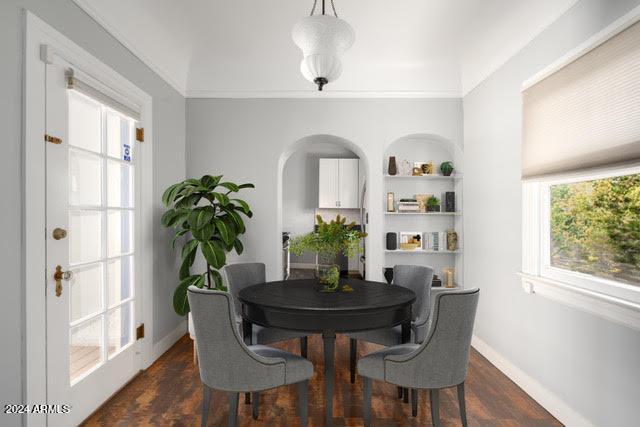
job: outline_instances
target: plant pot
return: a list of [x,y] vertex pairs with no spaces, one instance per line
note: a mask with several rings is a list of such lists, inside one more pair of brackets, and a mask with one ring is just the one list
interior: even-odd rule
[[389,157],[388,170],[388,174],[392,176],[395,176],[397,173],[397,167],[396,160],[395,156],[391,156]]
[[318,280],[320,291],[325,292],[335,292],[338,290],[340,274],[340,270],[338,265],[332,264],[317,264],[316,267],[316,277]]
[[427,205],[427,212],[440,212],[440,205],[431,206]]

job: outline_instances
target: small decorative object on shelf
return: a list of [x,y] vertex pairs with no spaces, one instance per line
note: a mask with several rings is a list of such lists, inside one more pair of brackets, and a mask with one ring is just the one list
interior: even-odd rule
[[385,268],[384,271],[384,277],[388,284],[392,284],[393,278],[394,273],[393,268]]
[[455,202],[455,192],[445,192],[445,212],[454,212],[456,211]]
[[400,164],[399,173],[399,175],[404,176],[411,176],[412,174],[413,169],[411,165],[408,160],[402,160]]
[[396,250],[397,248],[397,233],[393,232],[388,232],[386,235],[386,249],[389,250]]
[[427,200],[433,195],[429,194],[417,194],[416,193],[415,198],[418,203],[419,207],[419,212],[421,213],[425,213],[426,211],[426,206]]
[[419,213],[420,209],[419,204],[416,199],[400,199],[399,203],[398,204],[398,212],[401,213]]
[[409,251],[418,250],[422,249],[422,236],[420,232],[400,232],[400,249],[402,250]]
[[391,156],[389,157],[388,168],[388,174],[392,176],[395,176],[398,172],[395,156]]
[[423,175],[422,168],[420,167],[413,167],[412,174],[412,176],[421,176]]
[[443,175],[446,176],[450,176],[452,173],[454,169],[453,163],[449,161],[448,161],[441,163],[440,169]]
[[431,196],[427,201],[427,212],[440,212],[440,203],[439,199],[433,196]]
[[393,192],[389,192],[388,194],[387,192],[387,212],[394,212],[395,210],[395,205],[394,194]]
[[458,248],[458,236],[456,231],[452,229],[448,229],[450,230],[447,230],[447,250],[450,251],[456,251]]
[[432,287],[441,287],[442,285],[442,280],[437,276],[439,275],[434,274],[433,276],[432,283]]
[[426,165],[426,174],[431,175],[434,173],[434,166],[432,161],[429,161]]
[[456,287],[454,277],[455,279],[455,269],[452,267],[447,267],[443,269],[444,279],[444,287],[447,288],[454,288]]

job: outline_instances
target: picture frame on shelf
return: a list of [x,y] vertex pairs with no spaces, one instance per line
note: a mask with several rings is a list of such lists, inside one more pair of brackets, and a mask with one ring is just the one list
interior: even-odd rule
[[417,231],[407,231],[399,233],[399,250],[409,251],[422,250],[423,247],[422,244],[423,237],[421,232]]

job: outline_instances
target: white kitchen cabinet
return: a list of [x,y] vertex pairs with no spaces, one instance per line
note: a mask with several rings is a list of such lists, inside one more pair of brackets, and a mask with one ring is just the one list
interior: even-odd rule
[[319,159],[319,208],[332,208],[355,209],[359,208],[359,159]]

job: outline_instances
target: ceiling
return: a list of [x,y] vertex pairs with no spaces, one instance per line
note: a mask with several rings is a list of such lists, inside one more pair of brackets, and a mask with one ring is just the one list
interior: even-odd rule
[[[327,86],[322,96],[366,97],[387,96],[412,97],[459,97],[471,90],[574,4],[578,0],[394,0],[335,0],[338,15],[352,25],[356,33],[356,43],[343,57],[344,70],[341,78]],[[136,55],[181,93],[190,97],[296,97],[319,96],[299,72],[300,52],[291,40],[290,31],[295,22],[309,14],[312,0],[280,0],[271,2],[255,0],[109,0],[73,0]]]

